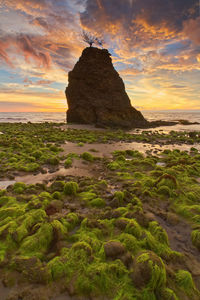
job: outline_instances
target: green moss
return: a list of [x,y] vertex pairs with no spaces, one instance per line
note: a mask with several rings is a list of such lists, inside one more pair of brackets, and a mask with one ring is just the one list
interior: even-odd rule
[[39,198],[43,200],[46,199],[51,200],[52,198],[51,194],[48,192],[44,191],[39,194]]
[[64,163],[65,168],[70,168],[71,167],[73,162],[72,159],[73,158],[68,157]]
[[[73,229],[78,223],[79,222],[79,218],[77,214],[75,213],[68,213],[66,217],[62,219],[61,218],[61,222],[67,227],[69,226],[69,229]],[[67,222],[67,223],[64,222],[68,221]]]
[[116,161],[119,162],[123,163],[126,162],[126,159],[124,155],[119,155],[118,157],[117,155]]
[[90,205],[93,207],[96,207],[100,208],[105,207],[106,203],[104,199],[100,198],[96,198],[90,201]]
[[114,194],[114,198],[116,198],[119,202],[119,204],[123,204],[123,201],[125,196],[124,192],[120,191],[116,191]]
[[42,152],[40,151],[34,151],[32,154],[32,156],[36,158],[37,159],[38,159],[42,156]]
[[139,241],[132,235],[127,233],[122,233],[122,234],[118,236],[119,241],[125,246],[127,250],[134,254],[136,254],[140,249]]
[[32,235],[25,238],[21,245],[21,246],[19,250],[21,254],[30,257],[35,256],[41,259],[43,259],[45,254],[47,251],[53,238],[53,228],[51,224],[45,223],[41,225],[41,226],[37,231],[36,233]]
[[57,152],[59,152],[59,148],[55,145],[51,145],[49,148],[49,150],[56,153]]
[[89,149],[89,151],[95,153],[100,152],[96,149],[94,148],[90,148],[92,149]]
[[13,203],[17,202],[16,201],[16,198],[15,197],[7,196],[1,196],[0,199],[0,205],[2,206],[6,204]]
[[162,185],[162,186],[159,187],[157,191],[158,191],[158,193],[165,196],[169,196],[170,198],[171,194],[171,191],[169,187],[167,186]]
[[151,178],[146,178],[145,180],[144,178],[143,185],[146,187],[153,187],[155,185],[155,181]]
[[[92,293],[99,295],[107,295],[113,298],[114,295],[116,295],[120,288],[123,281],[124,285],[129,282],[127,271],[123,263],[119,260],[114,261],[116,262],[109,263],[97,262],[92,264],[87,267],[84,273],[80,274],[77,280],[76,285],[77,290],[81,294],[88,295]],[[110,286],[112,288],[112,292],[111,290]]]
[[5,194],[6,196],[6,190],[2,189],[0,191],[0,197],[4,196]]
[[195,289],[194,283],[191,275],[188,271],[183,270],[179,270],[176,274],[176,281],[179,287],[180,286],[187,294],[191,294],[191,292],[194,288]]
[[171,258],[178,257],[176,258],[180,257],[179,253],[171,250],[168,246],[164,243],[159,242],[149,231],[145,231],[145,237],[143,241],[141,241],[141,247],[147,249],[151,250],[156,253],[156,254],[169,261]]
[[54,230],[55,233],[56,231],[56,235],[58,239],[63,239],[67,236],[68,230],[68,229],[63,223],[58,220],[53,220],[51,223],[52,226]]
[[76,182],[70,181],[72,182],[67,182],[64,186],[64,193],[67,195],[76,195],[78,190],[78,184]]
[[108,169],[112,170],[113,171],[119,169],[120,169],[120,165],[116,162],[114,162],[116,161],[112,162],[107,165]]
[[25,207],[21,205],[15,204],[17,205],[14,205],[10,207],[4,207],[0,208],[0,220],[8,217],[12,217],[14,218],[18,216],[23,215],[25,212]]
[[138,179],[142,179],[143,178],[143,174],[140,172],[134,172],[134,178]]
[[136,220],[132,219],[130,221],[129,219],[128,225],[126,227],[125,232],[133,235],[137,238],[140,238],[142,234],[142,230],[140,226],[137,222]]
[[22,182],[18,182],[13,185],[13,190],[16,194],[20,194],[24,192],[26,189],[26,184]]
[[168,236],[165,230],[161,227],[159,225],[156,221],[153,221],[149,223],[149,230],[154,237],[161,243],[168,245],[169,245],[168,238]]
[[52,194],[52,197],[55,199],[61,199],[61,197],[62,197],[60,192],[56,191]]
[[28,230],[35,225],[35,224],[40,223],[46,220],[47,218],[46,212],[42,209],[35,209],[37,210],[32,210],[26,214],[25,219],[23,216],[23,223],[26,227]]
[[84,146],[84,143],[80,142],[77,144],[77,146],[82,147]]
[[20,272],[23,277],[23,281],[25,279],[31,283],[42,284],[48,284],[51,278],[51,275],[48,269],[38,258],[34,257],[19,256],[15,256],[12,261],[11,264],[13,270],[13,267],[16,271]]
[[176,178],[172,175],[168,174],[164,174],[158,179],[156,184],[158,188],[162,186],[166,186],[170,188],[168,189],[176,189],[177,187],[177,182]]
[[57,157],[50,157],[52,158],[48,158],[46,162],[47,164],[54,165],[58,165],[59,163],[59,158]]
[[51,190],[52,192],[57,191],[62,192],[64,190],[65,182],[63,181],[56,181],[52,183],[51,186]]
[[116,212],[118,216],[124,216],[127,212],[128,211],[126,207],[119,207],[115,209],[114,212]]
[[62,258],[58,256],[54,258],[47,264],[47,265],[51,272],[52,278],[53,280],[57,280],[61,278],[62,278],[67,275],[67,271],[64,263]]
[[166,283],[166,272],[164,264],[162,260],[152,252],[143,252],[145,253],[140,254],[135,258],[133,270],[133,282],[136,286],[144,289],[144,293],[149,291],[153,291],[160,292],[165,285]]
[[22,241],[25,237],[27,237],[29,233],[27,228],[25,224],[20,225],[18,228],[16,228],[15,234],[14,232],[15,236],[14,235],[15,239],[18,243]]
[[75,251],[82,249],[88,254],[86,255],[90,255],[92,254],[92,250],[91,246],[86,242],[82,241],[80,242],[74,243],[72,247],[72,250]]
[[179,300],[173,290],[172,290],[168,288],[164,288],[161,292],[160,295],[161,299],[164,300]]
[[200,230],[196,229],[197,230],[193,230],[191,236],[193,245],[198,248],[199,251],[200,249]]
[[82,192],[80,193],[79,194],[80,200],[86,203],[87,204],[89,204],[90,200],[91,202],[92,200],[97,198],[97,195],[95,193],[91,192]]
[[81,158],[87,161],[92,162],[94,160],[94,156],[88,152],[85,152],[81,154]]

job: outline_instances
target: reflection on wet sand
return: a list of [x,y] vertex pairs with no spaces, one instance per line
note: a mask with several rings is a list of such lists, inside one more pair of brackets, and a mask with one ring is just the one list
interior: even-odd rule
[[58,176],[76,176],[83,177],[81,176],[88,177],[96,177],[95,171],[88,168],[88,165],[80,160],[74,160],[73,165],[71,168],[67,169],[63,167],[62,167],[58,170],[54,172],[48,172],[45,174],[40,173],[36,175],[28,174],[30,175],[21,176],[17,176],[15,179],[16,182],[23,182],[27,184],[31,184],[42,183],[44,182],[47,183]]
[[5,189],[10,185],[12,185],[17,181],[13,180],[8,181],[10,180],[2,180],[4,181],[0,181],[0,189]]

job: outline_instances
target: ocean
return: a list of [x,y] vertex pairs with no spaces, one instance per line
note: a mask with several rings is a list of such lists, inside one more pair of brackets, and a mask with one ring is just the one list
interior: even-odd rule
[[[61,123],[66,122],[66,112],[0,112],[0,122],[6,122],[13,123],[20,122],[25,123],[30,122],[34,123],[51,122]],[[150,121],[160,120],[171,121],[183,120],[187,120],[191,122],[200,122],[200,110],[186,111],[177,110],[179,111],[172,110],[170,111],[151,111],[142,111],[145,118]],[[160,130],[164,130],[164,132],[167,127],[167,131],[172,130],[195,130],[200,131],[200,125],[175,125],[177,126],[163,127],[159,127]]]

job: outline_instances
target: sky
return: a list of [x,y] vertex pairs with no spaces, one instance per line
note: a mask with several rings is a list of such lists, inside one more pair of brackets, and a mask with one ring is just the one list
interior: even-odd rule
[[68,82],[68,73],[77,61],[86,45],[82,40],[81,34],[83,29],[104,39],[104,47],[108,49],[112,55],[113,64],[125,82],[126,90],[134,107],[143,110],[165,110],[172,109],[191,110],[200,109],[200,0],[194,0],[42,0],[0,0],[0,112],[53,111],[61,112],[67,109],[66,99],[64,92]]

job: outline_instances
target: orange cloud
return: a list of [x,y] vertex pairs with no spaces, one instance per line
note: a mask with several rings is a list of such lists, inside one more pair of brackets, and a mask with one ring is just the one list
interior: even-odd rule
[[23,55],[24,55],[26,60],[29,61],[29,58],[33,58],[39,65],[39,66],[43,66],[45,68],[49,68],[51,65],[51,58],[48,52],[43,52],[36,50],[32,44],[31,38],[28,36],[24,35],[20,35],[20,36],[16,38],[16,44],[19,49],[19,51],[22,51]]
[[50,54],[46,51],[42,50],[38,50],[33,43],[34,38],[32,38],[27,35],[20,34],[22,35],[4,35],[1,37],[0,44],[0,55],[3,60],[10,66],[14,66],[9,57],[8,51],[14,47],[16,51],[18,54],[22,54],[25,58],[25,59],[28,63],[30,58],[31,58],[37,62],[38,66],[43,67],[46,69],[50,68],[52,60]]

